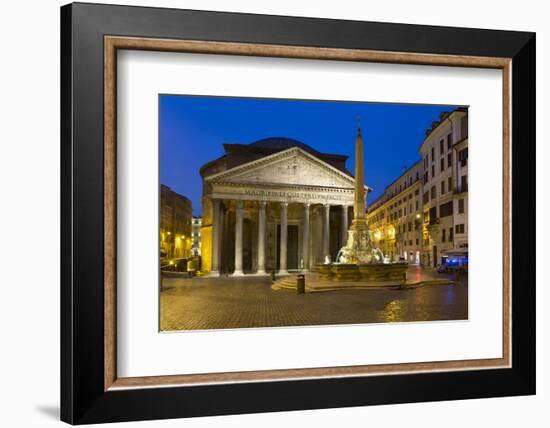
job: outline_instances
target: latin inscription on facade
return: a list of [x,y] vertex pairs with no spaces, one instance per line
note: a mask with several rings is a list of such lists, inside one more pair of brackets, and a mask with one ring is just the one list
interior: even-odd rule
[[274,198],[288,200],[293,200],[306,201],[323,199],[333,201],[350,201],[350,195],[353,199],[353,193],[343,194],[331,194],[319,192],[289,191],[279,190],[244,189],[244,195],[251,196],[260,199],[268,198],[266,199]]

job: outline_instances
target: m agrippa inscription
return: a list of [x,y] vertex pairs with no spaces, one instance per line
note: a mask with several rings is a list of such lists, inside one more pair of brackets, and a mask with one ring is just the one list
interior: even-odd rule
[[230,199],[259,201],[278,202],[315,203],[324,204],[328,203],[349,205],[353,205],[354,197],[353,189],[327,189],[323,188],[307,190],[303,189],[271,189],[247,187],[243,185],[231,185],[214,183],[212,186],[212,197],[219,199]]
[[287,201],[306,202],[311,202],[321,200],[340,202],[349,201],[351,196],[353,199],[353,191],[351,190],[338,189],[338,191],[333,193],[320,191],[310,191],[312,192],[297,190],[299,191],[291,190],[277,190],[255,189],[243,189],[243,194],[247,196],[251,196],[255,199],[268,199],[275,198]]

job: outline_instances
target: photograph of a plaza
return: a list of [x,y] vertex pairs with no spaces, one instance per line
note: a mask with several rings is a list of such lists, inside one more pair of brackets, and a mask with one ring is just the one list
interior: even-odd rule
[[160,196],[159,203],[160,331],[283,327],[375,323],[468,320],[468,110],[465,106],[173,95],[159,95]]

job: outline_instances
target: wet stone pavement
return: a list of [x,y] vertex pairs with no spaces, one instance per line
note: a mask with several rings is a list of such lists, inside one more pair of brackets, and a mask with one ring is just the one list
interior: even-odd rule
[[395,322],[449,320],[465,320],[468,316],[468,291],[467,280],[464,276],[458,285],[435,285],[403,290],[387,289],[361,290],[344,290],[299,294],[291,290],[272,290],[270,278],[247,277],[241,278],[222,277],[217,278],[165,279],[160,304],[160,330],[193,330],[293,326]]

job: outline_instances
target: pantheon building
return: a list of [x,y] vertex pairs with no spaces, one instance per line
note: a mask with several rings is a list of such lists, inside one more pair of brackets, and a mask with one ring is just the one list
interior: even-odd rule
[[314,269],[316,264],[335,259],[339,249],[346,243],[348,226],[353,211],[354,191],[354,178],[346,168],[347,155],[321,153],[309,146],[293,139],[277,137],[264,139],[250,144],[223,144],[225,155],[206,164],[199,170],[203,180],[203,216],[201,230],[202,268],[212,276],[225,275],[264,275],[273,271],[282,274],[292,271],[306,271]]

